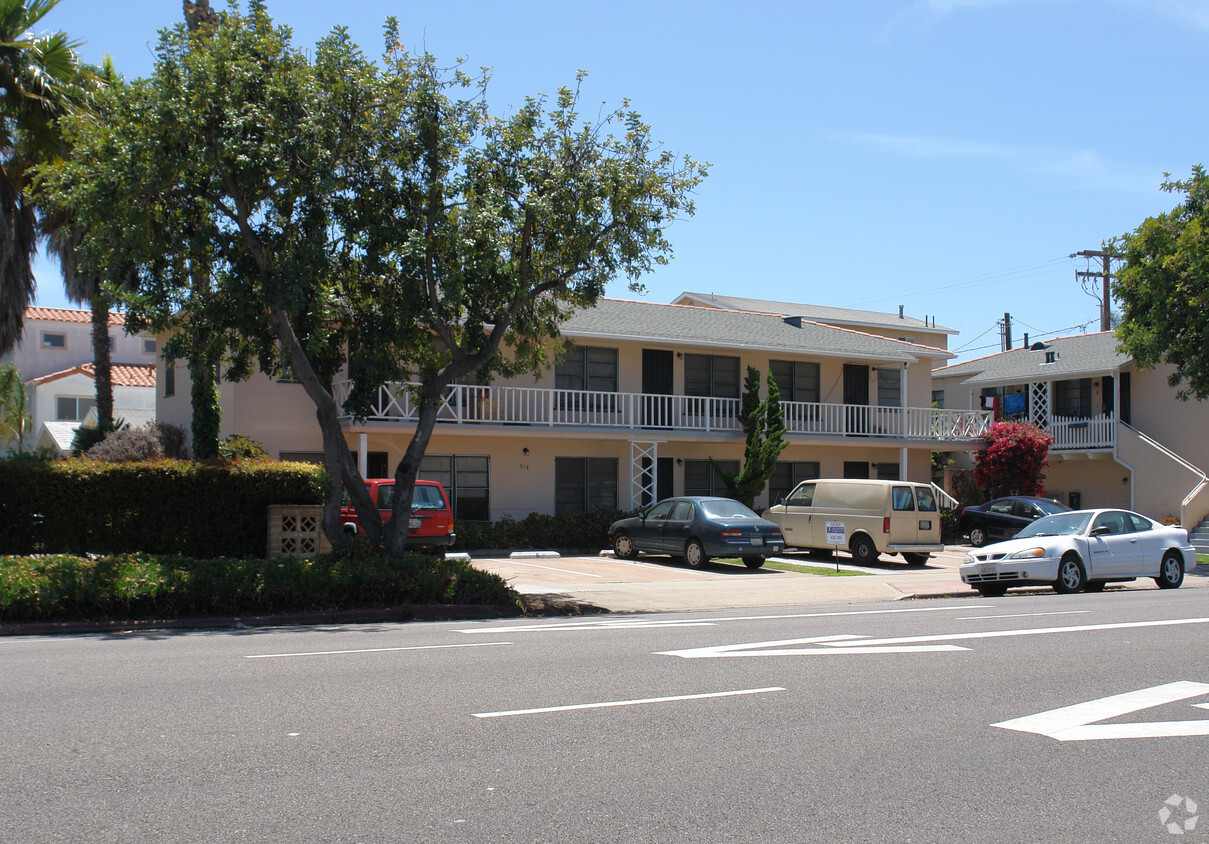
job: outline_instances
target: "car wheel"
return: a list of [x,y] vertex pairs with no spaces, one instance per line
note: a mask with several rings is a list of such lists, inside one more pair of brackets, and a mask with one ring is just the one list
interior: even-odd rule
[[1182,583],[1184,576],[1184,568],[1182,559],[1175,551],[1169,550],[1164,554],[1160,567],[1160,575],[1154,579],[1159,588],[1169,589],[1178,588]]
[[1007,587],[1002,585],[983,585],[977,587],[978,592],[985,597],[1001,597],[1006,593]]
[[708,562],[708,558],[700,541],[694,538],[689,540],[685,546],[684,558],[687,565],[693,568],[700,568]]
[[1085,586],[1085,591],[1091,593],[1096,593],[1103,592],[1107,584],[1105,581],[1088,581]]
[[972,546],[977,547],[983,547],[987,542],[987,537],[984,528],[976,526],[971,528],[969,535],[969,539]]
[[864,534],[855,534],[850,543],[850,552],[856,565],[871,565],[877,562],[879,558],[876,547],[872,539]]
[[748,556],[742,558],[745,566],[750,569],[758,569],[762,567],[765,561],[763,557],[757,556]]
[[914,553],[903,553],[903,557],[907,565],[912,566],[925,566],[930,557],[930,554]]
[[1086,586],[1086,575],[1082,564],[1078,557],[1072,554],[1068,554],[1059,562],[1058,577],[1053,586],[1055,591],[1062,594],[1072,594],[1080,591]]
[[619,532],[614,539],[613,546],[615,555],[617,558],[630,560],[635,559],[638,555],[631,538],[624,532]]

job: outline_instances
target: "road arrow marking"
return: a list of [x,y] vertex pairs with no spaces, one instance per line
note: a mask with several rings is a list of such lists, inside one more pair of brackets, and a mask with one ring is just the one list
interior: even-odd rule
[[[674,656],[688,659],[703,658],[855,654],[910,653],[970,650],[956,645],[876,645],[864,646],[860,640],[868,638],[850,634],[717,646],[661,652],[655,654]],[[800,648],[795,645],[822,645],[822,647]]]
[[[1179,681],[1151,688],[1134,691],[993,724],[1000,728],[1044,735],[1060,741],[1069,741],[1209,735],[1209,720],[1198,720],[1113,724],[1097,724],[1097,722],[1185,699],[1209,694],[1209,684],[1186,681]],[[1199,707],[1209,708],[1207,704],[1192,704]]]

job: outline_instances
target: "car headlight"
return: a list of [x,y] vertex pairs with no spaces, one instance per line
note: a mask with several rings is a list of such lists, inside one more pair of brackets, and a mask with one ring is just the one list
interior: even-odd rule
[[1045,549],[1040,547],[1036,547],[1016,552],[1010,555],[1009,559],[1018,559],[1039,558],[1045,556]]
[[977,562],[972,554],[967,554],[964,560],[964,564],[972,564]]

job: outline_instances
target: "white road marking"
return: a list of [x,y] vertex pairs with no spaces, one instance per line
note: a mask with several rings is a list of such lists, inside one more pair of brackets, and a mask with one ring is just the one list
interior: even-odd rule
[[748,695],[787,690],[783,687],[767,687],[762,688],[709,693],[602,702],[496,712],[474,713],[473,718],[490,718],[522,715],[541,714],[568,711],[616,707],[702,699]]
[[927,607],[900,609],[819,612],[815,613],[760,615],[678,620],[642,621],[635,622],[611,620],[587,621],[568,623],[547,623],[505,627],[490,627],[462,629],[455,631],[464,634],[532,632],[545,632],[565,630],[583,630],[616,628],[627,629],[635,625],[648,626],[707,626],[723,622],[738,621],[776,620],[874,615],[967,611],[971,609],[989,609],[996,605],[967,605],[956,607]]
[[[1010,630],[928,635],[866,640],[859,643],[863,646],[891,644],[910,644],[940,641],[999,638],[1009,637],[1098,631],[1154,627],[1177,626],[1209,623],[1209,618],[1195,618],[1098,624],[1065,627],[1031,628]],[[837,643],[836,647],[844,647],[846,643]]]
[[983,620],[1005,618],[1012,618],[1031,617],[1055,615],[1076,614],[1085,614],[1091,612],[1087,610],[1079,611],[1061,611],[1034,613],[1006,614],[968,617],[961,617],[955,620]]
[[[1069,741],[1209,735],[1209,720],[1192,720],[1142,723],[1100,724],[1096,722],[1209,693],[1209,684],[1181,681],[1108,697],[998,723],[991,725],[1000,728],[1044,735],[1060,741]],[[1192,704],[1197,707],[1209,708],[1209,704]]]
[[261,659],[290,657],[368,653],[461,648],[512,645],[512,642],[488,642],[486,643],[470,643],[424,646],[413,646],[336,650],[330,651],[283,653],[244,655],[248,659]]
[[542,569],[563,573],[567,573],[596,578],[602,578],[604,575],[594,574],[572,570],[530,563],[526,563],[513,559],[509,559],[507,563],[514,565]]

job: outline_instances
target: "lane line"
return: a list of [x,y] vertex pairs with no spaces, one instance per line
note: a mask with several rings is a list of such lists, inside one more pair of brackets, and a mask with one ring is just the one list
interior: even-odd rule
[[[919,608],[849,611],[741,616],[658,621],[649,623],[671,626],[708,625],[723,622],[820,618],[893,614],[906,614],[967,611],[971,609],[990,609],[997,605],[969,605],[950,607],[923,607]],[[465,634],[532,632],[544,632],[562,630],[583,630],[607,628],[619,623],[607,621],[561,623],[551,623],[504,627],[471,628],[454,631]]]
[[488,642],[484,643],[469,643],[423,646],[410,646],[356,649],[308,652],[280,653],[245,655],[245,659],[266,659],[273,658],[370,653],[445,649],[498,646],[512,645],[512,642]]
[[961,617],[954,620],[992,620],[1002,618],[1016,618],[1074,614],[1084,614],[1092,612],[1087,610],[1082,610],[1078,611],[1061,611],[1034,613],[1006,614],[968,617]]
[[475,718],[490,718],[525,715],[540,714],[569,711],[617,707],[692,700],[749,695],[780,691],[785,691],[785,687],[767,687],[762,688],[709,693],[614,701],[517,710],[477,713],[472,713]]

